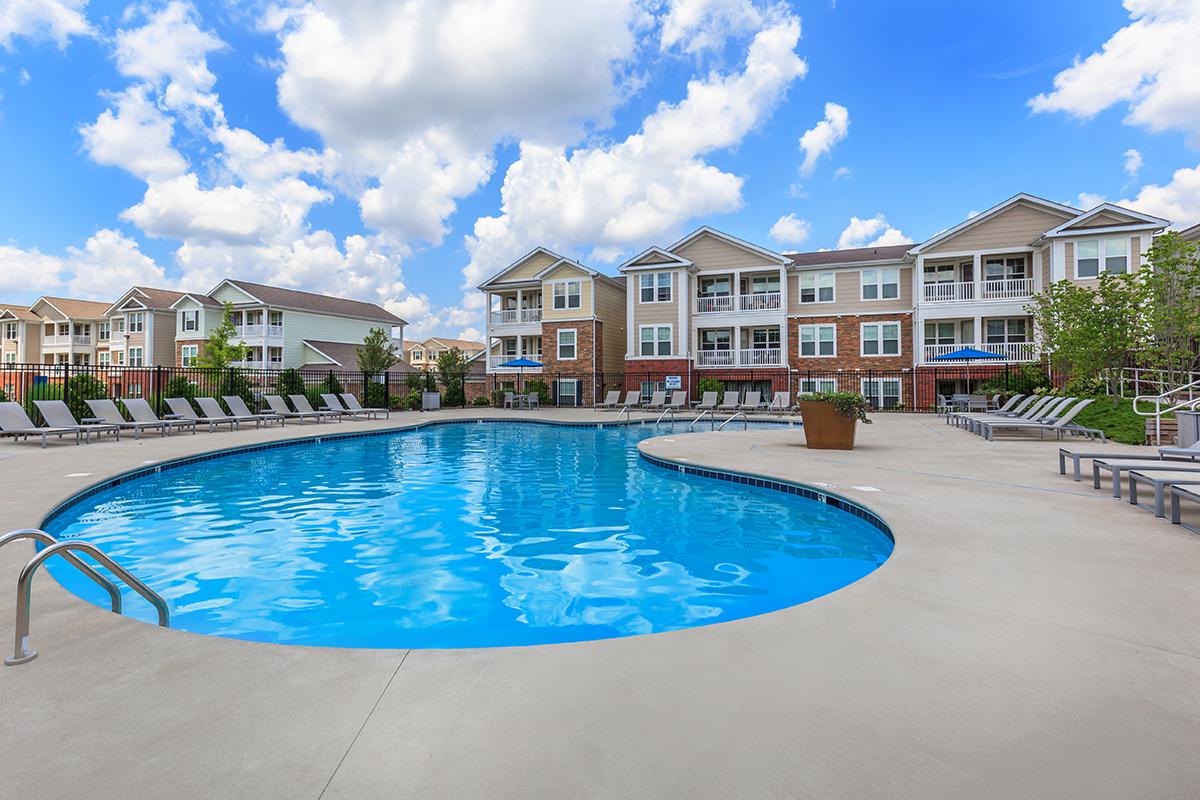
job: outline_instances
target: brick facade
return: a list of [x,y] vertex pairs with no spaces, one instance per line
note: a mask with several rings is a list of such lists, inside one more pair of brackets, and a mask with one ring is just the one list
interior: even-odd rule
[[175,342],[175,358],[174,365],[178,367],[183,365],[182,356],[182,346],[187,345],[198,345],[198,349],[197,354],[203,353],[208,339],[196,339],[194,340],[179,340]]
[[[913,369],[914,359],[912,332],[913,314],[904,312],[871,315],[848,315],[821,317],[789,318],[789,351],[787,355],[789,365],[793,370],[830,371],[852,371]],[[898,322],[900,326],[900,353],[894,356],[862,356],[861,325],[882,322]],[[800,325],[831,324],[835,325],[836,356],[831,357],[800,357]]]
[[[580,383],[580,405],[591,405],[595,403],[593,374],[602,371],[602,322],[590,320],[556,322],[542,321],[542,353],[543,373],[548,381],[554,376],[587,378]],[[571,329],[576,331],[576,353],[574,359],[558,359],[558,330]],[[557,390],[552,386],[552,392]]]

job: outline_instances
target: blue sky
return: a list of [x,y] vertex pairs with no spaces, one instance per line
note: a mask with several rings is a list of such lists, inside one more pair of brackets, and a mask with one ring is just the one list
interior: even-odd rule
[[1200,221],[1200,93],[1196,92],[1200,0],[1152,0],[1000,3],[706,0],[356,2],[271,5],[5,0],[0,15],[0,302],[29,302],[42,293],[111,299],[131,283],[204,290],[226,275],[379,301],[412,321],[411,334],[475,335],[482,327],[478,294],[468,287],[535,245],[546,245],[609,272],[627,256],[705,223],[781,251],[924,239],[1021,190],[1075,205],[1122,201],[1185,226]]

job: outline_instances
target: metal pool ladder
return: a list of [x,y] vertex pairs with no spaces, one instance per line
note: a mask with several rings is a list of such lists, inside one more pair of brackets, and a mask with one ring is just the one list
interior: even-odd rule
[[723,430],[726,426],[735,420],[740,418],[743,422],[744,426],[744,430],[748,429],[748,417],[743,411],[737,411],[721,423],[717,430],[719,431]]
[[121,594],[116,585],[76,556],[74,552],[84,552],[156,607],[159,627],[169,627],[169,610],[165,600],[94,545],[80,540],[59,541],[46,532],[35,529],[21,529],[0,536],[0,548],[11,542],[31,539],[43,543],[46,547],[34,555],[21,570],[17,585],[16,620],[13,655],[5,658],[5,664],[11,666],[26,663],[36,658],[37,653],[29,645],[29,633],[32,580],[39,567],[53,556],[58,555],[106,591],[109,596],[112,613],[120,614],[122,610]]

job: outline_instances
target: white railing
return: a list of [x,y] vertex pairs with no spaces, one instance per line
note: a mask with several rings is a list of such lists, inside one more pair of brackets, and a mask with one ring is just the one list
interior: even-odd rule
[[733,311],[735,307],[735,299],[733,295],[722,295],[720,296],[698,297],[696,305],[696,313],[712,313]]
[[[933,361],[934,357],[945,355],[964,348],[972,348],[991,353],[996,353],[999,357],[993,360],[998,364],[1007,361],[1018,362],[1036,360],[1035,344],[1031,342],[1010,342],[1008,343],[982,344],[965,343],[930,345],[923,345],[923,361],[935,364],[941,363],[954,364],[966,363],[966,359],[941,359]],[[990,359],[977,359],[970,362],[974,364],[984,364],[994,361]]]
[[88,346],[92,345],[92,337],[80,335],[53,335],[51,336],[44,336],[42,340],[43,345],[54,346],[63,346],[67,345]]
[[542,310],[539,306],[538,308],[529,308],[521,310],[521,321],[524,323],[529,323],[540,322],[542,318]]
[[[518,359],[525,359],[538,362],[541,362],[541,354],[537,353],[531,354],[526,354],[516,355],[488,356],[488,368],[493,370],[498,369],[510,369],[515,372],[522,368],[515,367],[505,368],[500,366],[507,362]],[[539,368],[531,367],[525,367],[525,371],[537,370]]]
[[970,282],[942,282],[938,283],[924,283],[924,302],[947,302],[969,300],[974,299],[974,284]]
[[74,345],[78,345],[87,346],[92,344],[91,336],[73,335],[70,342]]
[[741,311],[766,311],[779,310],[781,307],[781,292],[762,292],[741,295],[739,302]]
[[[1156,395],[1138,395],[1133,399],[1132,408],[1135,414],[1145,417],[1153,417],[1155,421],[1155,445],[1162,445],[1162,439],[1161,418],[1166,414],[1184,410],[1195,411],[1200,404],[1200,400],[1195,399],[1196,392],[1200,390],[1200,381],[1194,381],[1187,384],[1173,388]],[[1153,408],[1142,408],[1141,403],[1153,403]]]
[[542,318],[542,308],[526,308],[524,309],[508,309],[491,312],[491,325],[496,326],[535,323],[540,322]]
[[1026,299],[1032,297],[1035,289],[1033,278],[1008,278],[1004,279],[985,279],[982,285],[982,299],[986,300],[1003,299]]
[[276,367],[282,366],[282,364],[277,362],[267,362],[260,360],[245,360],[241,361],[230,362],[230,365],[237,368],[250,369],[264,369],[269,366]]
[[763,348],[757,349],[723,350],[704,350],[698,351],[696,361],[698,367],[762,367],[781,366],[783,362],[782,350],[778,348]]
[[732,366],[736,364],[736,353],[732,350],[700,350],[697,354],[697,366],[703,367]]
[[284,335],[284,329],[282,325],[268,325],[266,328],[266,335],[271,338],[282,338]]
[[262,337],[264,332],[264,326],[260,324],[248,324],[240,326],[235,326],[235,335],[243,338]]

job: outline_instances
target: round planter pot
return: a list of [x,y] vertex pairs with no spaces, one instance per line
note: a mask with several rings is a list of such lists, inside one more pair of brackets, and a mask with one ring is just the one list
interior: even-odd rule
[[857,420],[843,415],[831,403],[800,400],[799,405],[807,447],[814,449],[829,449],[850,450],[854,448],[857,425]]

